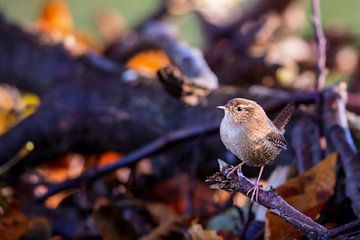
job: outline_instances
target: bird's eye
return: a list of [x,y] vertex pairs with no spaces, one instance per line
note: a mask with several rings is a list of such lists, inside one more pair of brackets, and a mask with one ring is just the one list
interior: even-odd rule
[[243,108],[239,106],[235,109],[240,112],[241,110],[242,112]]

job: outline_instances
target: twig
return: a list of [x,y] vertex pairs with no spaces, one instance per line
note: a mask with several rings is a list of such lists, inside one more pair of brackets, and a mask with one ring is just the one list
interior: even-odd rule
[[321,123],[321,116],[323,109],[322,110],[323,105],[322,92],[325,84],[326,76],[326,41],[321,23],[320,3],[319,0],[311,0],[312,10],[312,19],[316,42],[317,44],[317,77],[315,85],[315,91],[317,92],[316,103],[316,110],[318,114],[317,121],[318,125],[319,137],[321,152],[320,151],[321,158],[324,157],[324,149],[327,147],[323,145],[323,141],[325,142],[323,125]]
[[4,164],[0,166],[0,177],[10,170],[10,169],[20,161],[34,149],[34,144],[30,141],[28,141],[20,150],[15,156],[8,161],[4,163]]
[[324,103],[323,124],[325,127],[327,137],[335,149],[339,154],[346,176],[346,188],[347,196],[352,200],[352,208],[356,216],[360,218],[360,192],[359,188],[360,176],[360,157],[353,140],[349,129],[346,117],[345,106],[347,98],[347,86],[344,82],[324,91]]
[[354,221],[343,225],[329,230],[329,234],[331,237],[335,237],[349,230],[360,226],[360,219],[358,219]]
[[[329,239],[329,233],[327,229],[291,206],[278,195],[274,189],[268,191],[261,189],[259,191],[259,197],[257,203],[269,209],[269,211],[283,219],[305,234],[309,239]],[[227,178],[227,175],[232,167],[223,161],[219,159],[220,171],[216,173],[207,179],[207,182],[210,183],[212,188],[222,189],[231,192],[239,192],[245,195],[254,185],[245,176],[241,175],[237,175],[233,174]]]
[[312,8],[312,18],[315,35],[317,46],[317,52],[318,56],[317,65],[317,78],[315,90],[319,93],[323,90],[325,84],[326,76],[326,41],[322,27],[321,21],[320,4],[319,0],[311,0]]
[[144,158],[154,154],[166,147],[173,144],[196,137],[200,135],[212,133],[218,129],[219,123],[212,123],[206,125],[196,126],[175,131],[165,135],[157,139],[143,147],[112,163],[97,169],[91,169],[87,171],[78,177],[73,179],[70,179],[61,183],[57,184],[50,185],[48,190],[45,194],[41,196],[36,199],[37,202],[42,202],[51,196],[59,192],[72,187],[77,187],[82,182],[88,180],[93,180],[119,168],[135,164],[138,161]]

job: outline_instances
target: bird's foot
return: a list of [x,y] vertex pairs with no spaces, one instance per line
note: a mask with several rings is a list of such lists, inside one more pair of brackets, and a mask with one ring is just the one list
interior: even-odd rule
[[231,175],[232,174],[236,171],[239,176],[239,173],[243,173],[241,171],[242,165],[245,163],[241,163],[231,169],[230,172],[225,176],[229,179]]
[[256,202],[258,202],[258,195],[259,189],[263,186],[257,182],[256,181],[255,185],[245,194],[249,196],[249,195],[252,191],[251,200],[251,202],[255,199]]

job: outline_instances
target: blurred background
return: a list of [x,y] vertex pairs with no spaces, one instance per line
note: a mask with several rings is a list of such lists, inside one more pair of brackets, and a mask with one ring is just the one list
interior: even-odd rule
[[[102,41],[100,33],[96,23],[103,14],[109,13],[118,14],[127,26],[134,26],[156,9],[160,5],[161,0],[144,0],[138,1],[116,0],[69,0],[68,4],[75,28],[82,31],[86,32],[98,42]],[[357,10],[360,9],[360,1],[356,0],[345,0],[341,1],[335,0],[321,0],[321,11],[324,26],[341,26],[360,35],[360,17]],[[38,18],[45,0],[33,0],[29,1],[23,0],[0,0],[0,9],[12,20],[22,23],[32,23]],[[201,46],[203,40],[197,19],[192,12],[178,17],[172,17],[169,21],[179,27],[184,38],[191,44],[197,46]],[[253,0],[199,0],[213,6],[214,11],[220,10],[227,5],[232,6],[237,5],[240,9]],[[299,1],[306,11],[306,16],[307,20],[299,30],[300,34],[307,35],[312,34],[312,29],[310,21],[310,1]],[[234,11],[235,15],[241,13],[241,11]]]
[[[219,189],[210,189],[205,179],[219,169],[216,159],[220,158],[234,165],[238,160],[225,149],[219,138],[218,124],[224,115],[214,107],[223,104],[231,98],[240,96],[258,101],[272,118],[295,96],[298,102],[297,111],[287,129],[288,151],[283,151],[274,164],[266,168],[262,184],[276,187],[280,195],[298,209],[324,225],[334,227],[354,220],[354,215],[344,188],[344,174],[337,164],[337,157],[331,146],[320,141],[319,111],[314,103],[317,59],[309,0],[270,0],[264,9],[261,4],[254,4],[260,11],[252,11],[253,0],[26,0],[0,0],[0,10],[6,18],[0,18],[0,85],[0,135],[0,163],[5,162],[0,168],[0,239],[12,240],[16,236],[26,236],[30,239],[107,239],[111,235],[131,239],[154,239],[163,233],[167,236],[190,235],[195,240],[244,239],[303,239],[302,235],[283,221],[267,213],[265,209],[252,203],[242,193],[229,193]],[[332,86],[340,81],[349,83],[348,109],[360,115],[359,95],[360,89],[360,27],[360,0],[321,0],[322,20],[327,41],[326,86]],[[96,179],[70,185],[70,189],[52,194],[42,203],[33,204],[34,198],[43,197],[54,185],[69,182],[96,168],[122,161],[125,156],[158,138],[177,130],[207,124],[216,125],[210,134],[197,137],[118,169]],[[218,88],[195,84],[191,69],[184,68],[177,57],[183,53],[198,53],[197,46],[204,54],[190,55],[202,63],[201,70],[211,75]],[[356,144],[360,146],[360,117],[352,113],[350,124]],[[258,173],[258,168],[244,167],[244,174],[251,179]],[[94,121],[86,125],[87,115],[81,115],[84,109],[95,116]],[[19,122],[30,127],[30,134],[22,134]],[[10,142],[16,146],[7,148],[7,136],[16,136]],[[75,111],[63,112],[54,105],[67,107]],[[272,6],[274,2],[283,4],[285,8],[278,10]],[[49,112],[60,119],[41,118]],[[112,119],[114,112],[121,116],[105,124],[103,120]],[[187,82],[172,85],[174,79]],[[168,38],[163,45],[158,36]],[[40,233],[44,238],[29,238]],[[208,74],[200,75],[208,83]],[[14,159],[20,170],[12,165]],[[174,72],[165,72],[171,66]]]

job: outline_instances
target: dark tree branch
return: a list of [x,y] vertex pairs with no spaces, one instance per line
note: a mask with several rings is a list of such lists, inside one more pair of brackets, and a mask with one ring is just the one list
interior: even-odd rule
[[37,199],[37,201],[42,202],[51,196],[61,191],[71,188],[78,187],[80,183],[86,181],[95,179],[122,167],[134,165],[138,161],[146,157],[153,155],[161,150],[166,147],[170,145],[188,140],[198,136],[213,133],[218,130],[219,123],[213,123],[204,125],[191,127],[192,128],[183,129],[167,134],[155,140],[141,148],[120,159],[115,162],[99,168],[89,170],[82,174],[78,178],[70,179],[62,183],[49,185],[47,193]]
[[345,83],[341,83],[332,88],[328,89],[324,92],[324,105],[323,122],[326,131],[327,137],[332,145],[339,154],[346,176],[346,188],[347,196],[351,199],[353,211],[357,217],[360,217],[360,190],[359,186],[360,180],[360,157],[351,135],[346,118],[345,106],[347,98],[347,87]]
[[179,39],[179,35],[175,28],[164,22],[154,21],[146,24],[141,31],[140,35],[143,40],[146,41],[152,42],[157,45],[166,52],[173,64],[178,67],[184,76],[189,79],[192,83],[208,89],[213,90],[218,88],[218,80],[214,73],[211,71],[203,57],[203,55],[200,50],[191,47]]
[[[302,232],[310,239],[329,239],[329,233],[327,229],[291,206],[279,196],[277,195],[276,191],[272,189],[268,191],[261,189],[259,191],[259,197],[257,203],[267,208],[271,212],[276,215],[280,217],[292,225],[297,229]],[[212,188],[222,189],[229,192],[239,192],[245,195],[254,185],[245,176],[232,174],[230,178],[226,178],[228,173],[232,167],[221,160],[219,160],[220,168],[220,172],[215,173],[213,176],[209,177],[206,181],[210,184]]]
[[108,60],[104,58],[89,54],[79,57],[71,56],[61,44],[55,44],[47,42],[46,36],[37,35],[26,32],[17,26],[6,21],[2,17],[0,20],[0,33],[1,37],[0,42],[0,81],[11,84],[23,90],[34,92],[42,97],[55,86],[71,79],[72,80],[87,75],[92,76],[96,75],[109,78],[110,75],[118,77],[123,73],[124,69]]
[[330,230],[329,231],[331,237],[336,237],[344,233],[345,232],[349,233],[348,231],[352,229],[360,226],[360,219],[358,219],[354,221],[343,225]]
[[[126,69],[116,66],[111,62],[100,56],[85,56],[81,58],[75,58],[66,54],[65,49],[58,46],[51,46],[45,45],[33,36],[6,22],[1,22],[0,31],[0,48],[4,50],[0,56],[1,61],[7,62],[0,65],[0,81],[13,82],[19,86],[25,81],[24,89],[28,86],[35,86],[39,83],[37,76],[47,76],[43,81],[47,83],[38,89],[42,96],[42,103],[39,109],[33,115],[12,128],[4,135],[0,137],[0,165],[12,158],[29,139],[27,132],[31,131],[34,139],[35,149],[19,165],[37,164],[54,159],[60,154],[68,152],[76,152],[92,154],[110,150],[120,151],[126,153],[130,152],[166,133],[180,128],[221,121],[222,113],[216,110],[215,106],[225,104],[230,98],[241,97],[257,100],[269,114],[278,111],[289,102],[302,103],[314,103],[315,94],[273,90],[269,88],[256,89],[252,88],[221,87],[206,99],[206,104],[193,107],[189,107],[182,104],[177,100],[165,94],[161,86],[152,80],[138,79],[131,81],[126,81]],[[218,149],[217,154],[222,152],[221,144],[217,141],[206,141],[204,149]],[[352,101],[351,109],[360,109],[358,101]],[[22,64],[20,69],[13,67],[19,60]],[[68,67],[68,71],[62,72],[63,64]],[[207,150],[203,154],[209,154]]]
[[[112,59],[121,63],[124,63],[135,54],[146,49],[160,49],[164,51],[169,58],[172,64],[176,66],[182,77],[181,87],[179,90],[181,97],[180,99],[187,104],[192,105],[196,105],[203,101],[211,92],[218,88],[218,80],[216,76],[209,67],[205,60],[203,55],[200,50],[190,46],[180,39],[179,35],[175,28],[162,21],[150,21],[145,23],[135,32],[130,33],[121,41],[112,46],[109,47],[105,54]],[[174,91],[170,91],[171,95]]]
[[320,149],[319,142],[313,140],[319,139],[316,122],[309,117],[304,117],[299,120],[295,122],[294,126],[291,133],[291,144],[296,156],[299,174],[300,173],[304,172],[312,167],[312,166],[317,164],[320,160]]

